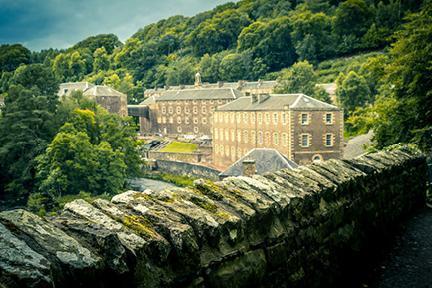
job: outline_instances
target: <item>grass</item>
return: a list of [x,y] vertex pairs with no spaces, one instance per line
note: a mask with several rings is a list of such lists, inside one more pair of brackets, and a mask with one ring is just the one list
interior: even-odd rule
[[182,187],[192,187],[193,185],[193,181],[197,179],[195,178],[189,177],[187,176],[170,174],[166,173],[162,173],[157,171],[154,171],[150,172],[144,172],[143,178],[153,179],[154,180],[158,180],[171,183],[177,186]]
[[192,153],[198,149],[198,145],[196,144],[191,143],[177,142],[175,141],[170,143],[158,151],[161,152],[180,153]]
[[359,68],[362,64],[366,62],[368,58],[369,58],[380,54],[384,52],[370,52],[356,55],[349,57],[344,57],[327,60],[319,63],[316,69],[319,79],[319,83],[327,83],[334,82],[340,73],[346,73],[352,70],[356,70],[356,68]]

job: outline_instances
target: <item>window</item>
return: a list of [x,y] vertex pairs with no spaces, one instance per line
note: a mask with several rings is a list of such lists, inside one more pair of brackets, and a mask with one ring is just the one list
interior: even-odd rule
[[227,123],[229,122],[229,114],[230,113],[226,112],[224,114],[224,122]]
[[189,106],[185,106],[185,108],[184,109],[186,114],[189,114],[190,112]]
[[193,118],[193,123],[196,124],[198,124],[198,118],[196,117]]
[[241,120],[241,114],[240,113],[236,113],[236,120],[237,124],[240,124]]
[[167,123],[167,118],[166,117],[162,117],[162,122],[163,124]]
[[198,109],[197,106],[193,106],[193,114],[197,114],[198,113]]
[[222,104],[223,102],[223,100],[217,100],[218,105],[219,104]]
[[246,125],[248,123],[249,117],[249,116],[247,112],[244,112],[243,115],[243,121]]
[[325,116],[325,123],[328,124],[333,124],[333,117],[332,113],[326,113]]
[[205,124],[203,125],[207,124],[207,118],[202,118],[201,122],[202,120],[202,124]]
[[246,130],[244,130],[243,135],[243,137],[244,143],[248,143],[249,139],[248,131]]
[[189,124],[189,117],[186,117],[185,120],[185,124]]
[[194,127],[194,133],[198,133],[199,131],[198,127]]
[[209,100],[210,104],[214,104],[214,100],[210,100],[210,102]]
[[283,112],[282,115],[282,124],[285,125],[287,124],[287,113]]
[[286,133],[282,133],[282,142],[283,146],[288,146],[288,134]]
[[215,111],[215,107],[213,106],[211,106],[210,109],[211,112],[214,112]]
[[173,117],[169,117],[169,123],[172,124],[173,124],[174,120],[173,122]]
[[161,108],[162,112],[162,114],[166,114],[166,107],[164,106],[162,106],[162,110]]
[[329,133],[327,134],[325,134],[325,146],[329,147],[333,146],[333,134]]
[[224,146],[222,145],[220,145],[220,155],[223,156],[224,154]]
[[[219,128],[219,136],[221,141],[223,141],[224,140],[223,129],[221,128]],[[227,138],[226,140],[228,140]]]
[[258,134],[258,144],[262,145],[263,143],[263,132],[259,131]]
[[180,133],[182,132],[182,127],[180,126],[177,127],[177,132]]
[[271,136],[270,132],[265,132],[265,145],[270,145],[271,143]]
[[225,154],[228,158],[230,154],[230,148],[227,144],[225,147]]
[[159,116],[157,119],[157,123],[161,124],[159,123],[161,123],[161,118]]
[[255,124],[255,114],[253,111],[250,116],[252,117],[250,117],[251,119],[251,123],[254,124]]
[[302,113],[301,116],[301,125],[308,125],[309,123],[309,117],[307,113]]
[[258,119],[258,123],[261,124],[262,124],[262,118],[263,120],[262,115],[262,113],[258,113],[257,117]]
[[270,124],[270,113],[266,112],[265,115],[265,122],[266,124]]
[[273,144],[275,145],[279,145],[279,135],[276,131],[274,134],[273,132]]
[[225,131],[225,140],[228,141],[229,141],[229,130],[227,129],[225,129],[224,133]]
[[193,104],[197,104],[197,101],[196,100],[192,100],[192,102]]
[[240,144],[241,140],[241,132],[239,129],[237,132],[237,140]]
[[230,117],[229,115],[230,119],[230,123],[232,123],[232,125],[235,121],[235,113],[234,112],[230,112]]
[[233,129],[231,129],[231,141],[233,141],[234,143],[235,139],[235,130]]
[[241,158],[242,155],[241,148],[237,148],[237,157],[240,158]]
[[323,160],[322,156],[319,154],[317,154],[312,157],[312,161],[315,163],[320,162]]
[[310,145],[310,135],[308,134],[301,134],[301,141],[300,145],[303,147],[309,147]]
[[202,114],[206,114],[207,113],[207,109],[206,106],[202,106],[201,109]]
[[214,145],[214,150],[215,154],[218,154],[219,152],[219,145],[217,144]]
[[169,114],[173,114],[173,107],[171,106],[169,106],[168,111]]
[[181,117],[177,117],[177,123],[180,124],[181,124],[182,120],[181,121]]
[[273,124],[277,125],[278,121],[278,113],[274,113],[273,116]]
[[236,159],[235,147],[233,146],[231,146],[231,161],[233,161],[233,163]]
[[256,143],[256,132],[255,131],[251,131],[251,143],[254,144]]
[[218,140],[219,132],[218,134],[218,130],[216,127],[214,130],[214,136],[215,140]]
[[177,114],[181,114],[181,107],[179,106],[176,107],[176,112]]

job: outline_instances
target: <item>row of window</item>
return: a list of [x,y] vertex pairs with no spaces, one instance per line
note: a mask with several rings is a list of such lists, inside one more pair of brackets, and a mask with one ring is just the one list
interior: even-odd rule
[[276,132],[272,133],[259,131],[257,132],[253,130],[242,130],[244,131],[232,129],[215,128],[214,131],[213,136],[215,140],[225,141],[229,141],[246,144],[250,142],[254,144],[257,143],[261,145],[263,144],[270,145],[270,144],[288,146],[288,133],[280,133]]
[[[207,114],[207,106],[202,106],[201,109],[201,113],[203,114]],[[197,106],[193,106],[192,109],[192,113],[194,114],[198,114],[198,108]],[[174,114],[174,107],[170,106],[168,108],[168,114]],[[177,114],[181,114],[182,112],[182,108],[181,106],[177,106],[176,108],[176,112]],[[186,106],[184,108],[184,113],[186,114],[190,114],[190,107]],[[167,114],[167,110],[165,106],[162,106],[161,111],[163,115]],[[215,107],[211,105],[210,110],[212,113],[215,109]]]
[[249,152],[250,148],[239,148],[234,146],[218,144],[214,144],[214,154],[223,157],[230,157],[231,155],[231,161],[235,162],[234,161],[242,157]]
[[226,102],[226,100],[220,100],[222,99],[216,100],[212,100],[184,100],[168,101],[163,101],[159,102],[163,108],[165,106],[175,105],[181,103],[183,104],[181,105],[189,105],[190,103],[194,104],[198,104],[198,102],[202,105],[208,104],[207,103],[207,101],[209,102],[208,103],[213,104],[217,103],[218,104],[222,104]]
[[[264,123],[267,124],[273,123],[275,126],[281,121],[282,125],[286,125],[288,122],[288,113],[284,112],[280,113],[276,112],[271,113],[269,112],[257,112],[255,117],[255,112],[243,112],[239,113],[231,112],[223,112],[214,114],[214,123],[230,123],[232,124],[236,122],[239,124],[242,122],[245,124],[255,124],[256,120],[260,124]],[[301,113],[299,117],[299,122],[303,125],[307,125],[311,124],[311,113]],[[324,123],[329,125],[334,123],[334,119],[333,113],[329,112],[324,114],[323,119]]]
[[[302,133],[304,134],[300,134],[300,146],[303,147],[310,147],[312,142],[312,135],[308,133]],[[335,136],[333,133],[327,133],[323,135],[323,142],[324,146],[329,147],[330,147],[334,146]]]
[[[274,132],[274,133],[258,131],[258,133],[253,130],[250,131],[246,130],[240,131],[242,130],[215,128],[213,135],[215,140],[226,141],[230,141],[239,143],[243,143],[247,144],[249,141],[253,144],[266,145],[271,145],[269,144],[288,146],[289,138],[288,133],[282,133]],[[303,133],[305,134],[300,134],[300,139],[299,143],[301,147],[310,147],[312,142],[312,135],[308,133]],[[332,147],[334,144],[335,137],[333,133],[327,133],[323,135],[323,142],[324,146],[328,147]]]
[[[180,126],[177,127],[177,132],[180,133],[184,132],[183,131],[182,127]],[[194,134],[195,133],[199,133],[199,128],[197,127],[193,127]]]
[[[158,117],[157,119],[157,123],[162,124],[167,124],[165,123],[173,124],[174,122],[174,118],[172,117]],[[176,119],[176,123],[178,124],[182,124],[182,123],[186,124],[190,124],[190,118],[188,117],[177,117]],[[198,124],[199,122],[199,118],[195,117],[192,118],[192,123],[194,124]],[[208,122],[207,118],[201,118],[201,124],[206,125]]]

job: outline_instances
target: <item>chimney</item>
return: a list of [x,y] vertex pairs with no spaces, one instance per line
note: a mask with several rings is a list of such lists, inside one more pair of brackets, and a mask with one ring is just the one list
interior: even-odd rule
[[224,83],[223,81],[218,81],[217,83],[219,88],[223,87]]
[[251,103],[256,103],[258,100],[258,95],[254,93],[252,94],[251,95]]
[[262,103],[268,99],[269,97],[269,95],[267,94],[258,94],[258,103]]
[[242,162],[243,166],[243,170],[242,172],[243,176],[251,176],[255,174],[256,174],[256,164],[255,160],[249,159],[251,160],[245,160]]

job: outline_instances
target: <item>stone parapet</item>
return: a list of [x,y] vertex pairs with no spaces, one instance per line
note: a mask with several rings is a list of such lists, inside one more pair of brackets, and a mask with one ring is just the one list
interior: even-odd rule
[[290,170],[283,170],[263,176],[230,177],[218,182],[196,180],[194,188],[174,188],[160,192],[142,193],[130,191],[114,196],[112,201],[98,200],[91,203],[79,199],[66,204],[59,216],[42,218],[23,210],[4,211],[0,213],[0,287],[323,287],[340,285],[344,275],[356,268],[357,259],[362,259],[376,242],[405,215],[425,203],[427,168],[424,156],[403,150],[380,152],[363,156],[353,160],[331,160]]

